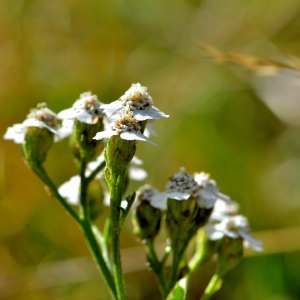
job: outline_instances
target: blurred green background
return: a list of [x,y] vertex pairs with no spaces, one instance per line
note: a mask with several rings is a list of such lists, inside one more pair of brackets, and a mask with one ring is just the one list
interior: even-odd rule
[[[143,159],[149,174],[148,181],[160,188],[171,174],[184,164],[190,172],[203,170],[210,173],[218,182],[221,190],[240,203],[242,212],[248,216],[255,232],[265,243],[265,254],[248,257],[228,276],[224,287],[214,299],[247,300],[300,300],[300,144],[299,140],[300,108],[298,96],[300,92],[300,72],[280,70],[276,73],[262,75],[242,67],[216,63],[201,51],[200,43],[210,44],[227,51],[235,51],[267,58],[286,60],[300,56],[300,4],[298,0],[251,1],[233,0],[222,1],[212,0],[150,0],[84,0],[0,0],[0,127],[2,136],[7,126],[21,121],[37,102],[45,101],[55,112],[70,106],[80,93],[89,90],[99,95],[101,101],[108,102],[116,99],[135,81],[148,86],[157,106],[171,115],[170,119],[157,122],[156,130],[159,136],[153,138],[159,146],[139,145],[138,156]],[[42,185],[24,164],[19,147],[10,142],[0,140],[0,299],[73,299],[108,299],[107,291],[99,279],[79,230],[55,201],[48,196]],[[130,221],[123,232],[124,262],[130,299],[159,299],[155,279],[146,269],[140,244],[132,234]],[[59,184],[76,172],[65,140],[53,148],[47,162],[48,171]],[[198,299],[211,274],[209,265],[192,280],[189,299]]]

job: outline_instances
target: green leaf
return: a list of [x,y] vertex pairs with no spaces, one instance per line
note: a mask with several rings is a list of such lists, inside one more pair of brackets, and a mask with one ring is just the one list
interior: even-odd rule
[[186,299],[187,291],[187,277],[184,277],[178,281],[170,293],[167,298],[167,300],[184,300]]

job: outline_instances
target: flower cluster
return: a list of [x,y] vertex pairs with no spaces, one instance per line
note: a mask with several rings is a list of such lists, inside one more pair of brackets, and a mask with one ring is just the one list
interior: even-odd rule
[[36,128],[45,129],[51,133],[54,137],[55,141],[58,141],[68,136],[70,132],[70,123],[66,122],[62,124],[55,113],[47,107],[45,103],[39,103],[36,108],[31,110],[26,119],[21,123],[15,124],[8,128],[4,136],[4,139],[11,140],[18,144],[23,144],[25,141],[25,136],[28,129],[32,127]]
[[228,203],[217,201],[214,208],[207,225],[205,229],[207,235],[210,240],[215,241],[220,240],[226,237],[233,239],[241,238],[244,242],[244,245],[251,248],[256,251],[262,251],[263,247],[262,242],[258,240],[251,236],[250,232],[250,228],[248,220],[245,216],[238,214],[238,204],[234,202]]
[[[142,181],[147,177],[147,173],[141,166],[143,162],[135,156],[138,141],[149,142],[149,122],[170,117],[155,106],[147,88],[135,82],[119,99],[107,104],[101,103],[96,95],[89,92],[82,93],[70,108],[63,110],[57,114],[52,111],[44,104],[40,104],[30,112],[24,121],[7,129],[4,138],[21,144],[26,162],[80,227],[98,266],[101,270],[114,298],[118,300],[127,299],[123,277],[120,250],[120,235],[122,226],[132,206],[134,231],[143,242],[146,248],[149,267],[157,276],[164,299],[173,299],[175,294],[182,294],[182,291],[176,291],[176,286],[182,289],[181,280],[193,271],[188,256],[187,247],[197,238],[202,248],[195,244],[195,256],[202,256],[202,260],[216,256],[218,260],[216,275],[223,276],[242,259],[244,245],[258,251],[262,250],[262,243],[251,236],[247,218],[238,213],[238,204],[220,191],[216,182],[205,172],[192,174],[182,168],[168,179],[162,192],[149,185],[143,186],[135,192],[127,194],[130,180]],[[78,173],[58,187],[49,176],[44,165],[48,153],[54,142],[59,141],[69,136],[70,146]],[[155,243],[163,225],[168,239],[162,259],[156,252]],[[94,222],[104,209],[109,209],[102,232]],[[203,240],[197,236],[199,232],[203,234]],[[166,261],[170,261],[171,265],[167,267]],[[173,258],[168,260],[170,254]]]

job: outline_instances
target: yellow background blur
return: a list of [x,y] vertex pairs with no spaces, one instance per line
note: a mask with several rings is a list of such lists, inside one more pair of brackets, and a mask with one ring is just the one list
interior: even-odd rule
[[[255,232],[264,239],[266,246],[265,254],[247,258],[227,276],[224,287],[214,299],[247,300],[291,300],[300,299],[300,154],[299,134],[300,110],[297,97],[300,93],[300,75],[295,71],[284,75],[272,74],[262,76],[243,67],[216,63],[201,51],[201,43],[210,44],[227,51],[235,51],[266,58],[285,60],[300,56],[300,4],[298,0],[251,1],[235,0],[160,0],[85,0],[0,0],[0,132],[2,136],[7,126],[22,121],[31,107],[43,100],[56,112],[71,105],[81,92],[91,91],[99,95],[101,101],[109,102],[119,97],[132,83],[138,81],[147,86],[157,106],[171,115],[170,119],[157,122],[156,130],[159,136],[153,138],[159,146],[139,145],[138,156],[143,159],[149,174],[148,181],[160,188],[171,174],[184,164],[190,172],[203,170],[210,173],[218,182],[221,190],[240,203],[242,212],[248,216]],[[73,299],[108,299],[107,291],[99,279],[79,230],[55,201],[48,196],[42,185],[24,164],[19,146],[0,139],[0,299]],[[131,232],[129,221],[123,232],[124,261],[130,299],[159,299],[156,282],[144,265],[144,252],[136,247],[140,245]],[[65,141],[52,148],[47,164],[48,171],[59,184],[76,173]],[[204,270],[194,275],[189,299],[198,299],[211,273],[209,265]]]

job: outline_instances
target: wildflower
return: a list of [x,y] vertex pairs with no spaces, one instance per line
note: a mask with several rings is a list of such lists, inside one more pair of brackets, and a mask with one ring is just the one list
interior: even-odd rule
[[80,99],[76,100],[72,107],[64,110],[59,113],[58,116],[61,119],[77,120],[83,123],[88,124],[96,124],[99,120],[103,118],[104,114],[102,107],[103,104],[98,101],[98,97],[90,92],[85,92],[80,95]]
[[89,161],[93,159],[98,152],[99,154],[101,144],[93,139],[96,133],[103,130],[104,125],[103,124],[104,113],[102,107],[102,103],[99,102],[97,96],[92,94],[91,92],[86,92],[81,94],[79,99],[75,101],[75,102],[71,108],[61,111],[58,115],[59,118],[73,122],[73,128],[71,138],[70,140],[72,149],[74,155],[78,160],[82,160]]
[[221,221],[216,221],[212,219],[206,227],[206,231],[207,235],[210,240],[220,240],[226,237],[233,239],[242,238],[246,246],[251,248],[257,251],[262,251],[262,242],[258,240],[251,236],[250,231],[248,220],[245,216],[241,215],[233,215],[231,216],[225,216]]
[[39,128],[43,128],[53,134],[56,141],[63,139],[67,135],[69,127],[67,122],[62,125],[57,118],[56,114],[48,108],[45,103],[39,103],[37,107],[30,112],[27,117],[22,123],[16,124],[8,128],[4,136],[4,139],[13,141],[18,144],[23,144],[25,141],[25,137],[27,129],[31,127]]
[[201,173],[196,173],[194,176],[187,173],[183,167],[181,170],[171,177],[166,187],[166,194],[169,199],[182,200],[186,200],[190,198],[195,198],[199,207],[204,208],[212,209],[218,199],[227,202],[231,202],[229,197],[219,192],[218,188],[214,180],[210,179],[209,175],[203,172]]
[[109,104],[106,104],[103,106],[105,111],[109,118],[113,119],[117,118],[124,113],[128,114],[128,113],[132,114],[135,119],[139,121],[151,120],[163,118],[168,118],[169,116],[161,111],[153,105],[153,101],[151,96],[148,92],[147,87],[143,86],[139,83],[134,83],[119,99]]
[[190,198],[194,192],[198,187],[197,183],[192,175],[188,174],[184,168],[179,169],[181,170],[171,177],[166,186],[166,196],[171,199],[180,200],[186,200]]
[[108,125],[109,128],[103,131],[97,133],[94,137],[95,140],[99,140],[108,139],[114,136],[119,136],[121,139],[129,141],[145,141],[149,142],[149,141],[146,136],[143,135],[142,131],[142,127],[140,123],[130,115],[128,114],[122,116]]
[[64,122],[62,127],[60,122],[57,118],[55,113],[48,109],[46,105],[43,103],[37,105],[37,107],[30,112],[27,117],[22,123],[13,125],[14,126],[8,128],[4,136],[4,139],[11,140],[18,144],[22,144],[24,155],[26,160],[31,167],[35,166],[44,162],[51,147],[54,141],[57,141],[65,137],[69,134],[69,128]]

